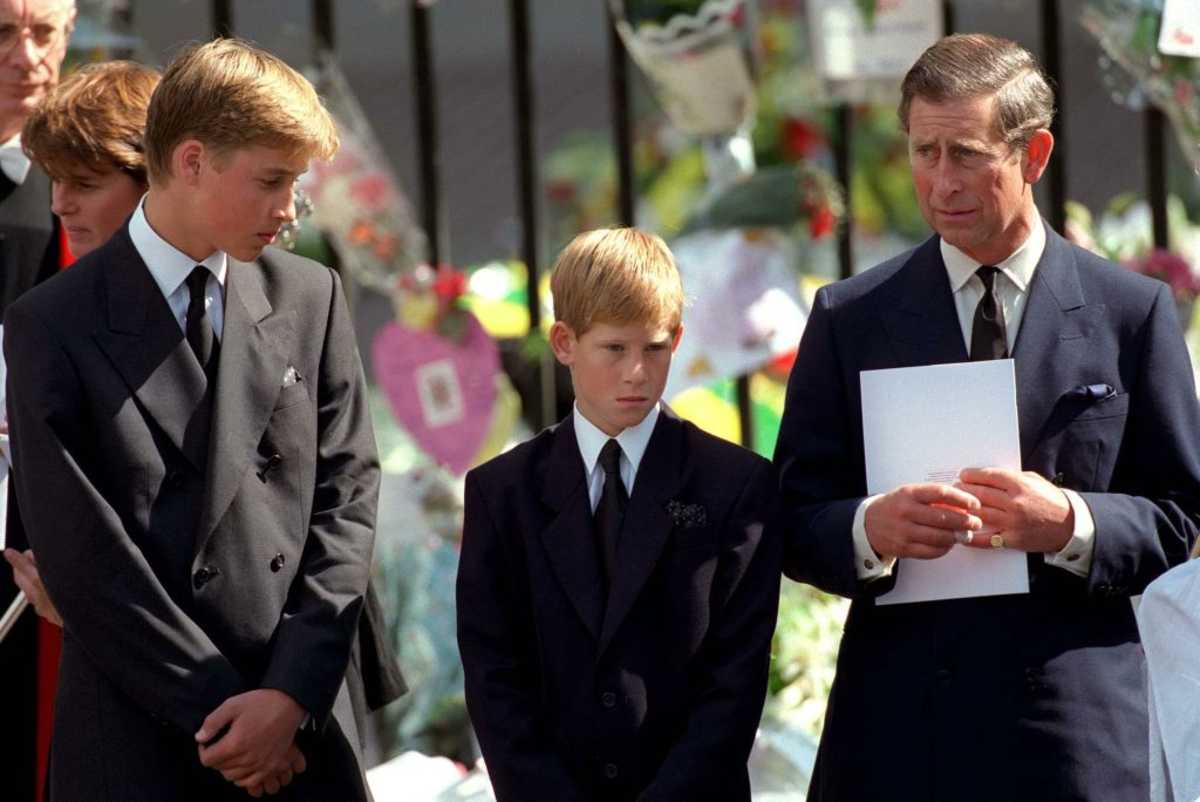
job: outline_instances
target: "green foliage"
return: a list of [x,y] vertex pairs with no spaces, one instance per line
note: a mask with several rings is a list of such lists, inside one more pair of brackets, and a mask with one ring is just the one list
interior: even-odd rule
[[775,711],[788,710],[790,719],[797,719],[813,737],[819,735],[823,722],[827,700],[833,682],[838,648],[849,601],[785,579],[782,586],[778,622],[774,637],[770,672],[768,709]]

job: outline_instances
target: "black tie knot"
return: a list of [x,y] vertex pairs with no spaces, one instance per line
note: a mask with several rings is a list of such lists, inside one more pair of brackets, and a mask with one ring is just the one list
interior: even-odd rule
[[189,301],[194,304],[203,302],[210,270],[203,266],[196,266],[185,280],[189,290]]
[[984,284],[985,292],[990,293],[993,291],[993,285],[996,277],[1001,270],[993,266],[983,265],[977,269],[976,274]]
[[617,440],[610,438],[603,447],[599,456],[599,462],[606,475],[616,474],[619,475],[619,460],[622,452],[620,445]]

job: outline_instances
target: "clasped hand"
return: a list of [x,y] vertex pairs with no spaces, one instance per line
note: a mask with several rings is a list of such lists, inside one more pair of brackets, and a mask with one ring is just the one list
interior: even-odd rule
[[[200,763],[219,772],[224,778],[242,788],[252,797],[276,793],[306,768],[305,758],[294,742],[295,735],[304,717],[304,711],[288,694],[272,689],[258,689],[231,697],[209,714],[196,734]],[[205,746],[224,731],[215,743]]]
[[990,468],[964,469],[955,485],[928,483],[904,485],[879,497],[867,508],[864,521],[868,540],[881,557],[932,559],[943,556],[957,543],[956,532],[971,533],[965,545],[980,548],[991,548],[991,535],[1000,534],[1006,547],[1029,552],[1051,553],[1061,550],[1071,538],[1074,524],[1072,508],[1064,492],[1035,472]]

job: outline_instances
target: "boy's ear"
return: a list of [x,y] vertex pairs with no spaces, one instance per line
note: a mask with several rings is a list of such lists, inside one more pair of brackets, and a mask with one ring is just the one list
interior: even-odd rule
[[572,329],[562,321],[556,321],[552,326],[549,333],[549,342],[556,359],[565,366],[572,366],[574,359],[574,352],[577,342],[576,336]]
[[672,353],[674,353],[680,343],[683,332],[683,326],[681,323],[677,328],[673,337],[671,348]]
[[203,143],[195,139],[188,139],[180,143],[175,147],[172,158],[173,177],[180,180],[189,185],[193,185],[198,179],[208,154]]

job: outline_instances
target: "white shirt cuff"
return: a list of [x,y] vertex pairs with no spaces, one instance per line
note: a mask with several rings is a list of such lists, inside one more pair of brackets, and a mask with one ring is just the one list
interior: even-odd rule
[[1072,537],[1064,547],[1056,553],[1043,555],[1047,564],[1086,578],[1089,574],[1094,551],[1095,531],[1095,523],[1089,508],[1081,496],[1075,491],[1063,488],[1074,515],[1074,528]]
[[880,558],[873,549],[867,537],[865,526],[865,516],[867,508],[881,496],[876,495],[865,498],[857,509],[852,524],[852,532],[856,573],[859,580],[871,581],[890,576],[896,561],[896,557]]

